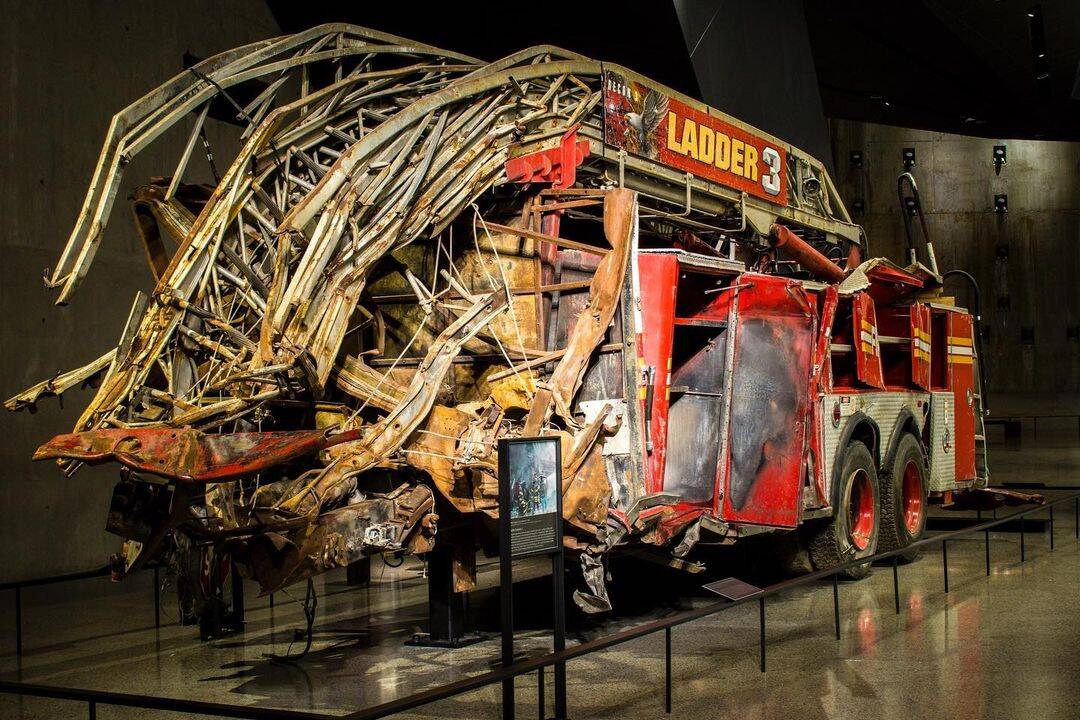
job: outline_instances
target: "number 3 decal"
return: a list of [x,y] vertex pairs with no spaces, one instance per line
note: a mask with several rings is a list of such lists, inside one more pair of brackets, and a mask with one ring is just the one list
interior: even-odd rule
[[767,193],[773,195],[779,195],[781,188],[780,181],[781,159],[779,153],[773,148],[767,147],[763,149],[761,157],[763,162],[768,166],[769,170],[768,174],[763,174],[761,180],[762,186]]

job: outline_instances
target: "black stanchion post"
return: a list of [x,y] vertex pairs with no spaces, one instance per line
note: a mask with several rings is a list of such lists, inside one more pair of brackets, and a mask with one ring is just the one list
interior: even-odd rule
[[838,593],[838,583],[837,574],[832,574],[832,583],[834,607],[834,622],[836,639],[840,641],[840,619]]
[[896,554],[893,557],[893,567],[892,567],[894,587],[894,600],[895,614],[900,615],[900,605],[898,579],[898,560]]
[[538,720],[546,720],[545,705],[545,693],[544,682],[545,668],[543,667],[539,667],[537,673],[537,684],[538,706]]
[[665,700],[665,712],[670,715],[672,711],[672,664],[671,651],[672,647],[671,628],[667,627],[665,630],[665,676],[666,683]]
[[1050,549],[1053,550],[1054,548],[1054,520],[1053,505],[1050,505],[1048,509],[1049,513],[1049,526],[1050,536]]
[[92,701],[88,701],[88,716],[89,720],[96,720],[96,702]]
[[15,587],[15,611],[16,633],[16,644],[17,656],[21,657],[23,653],[22,632],[22,616],[21,587]]
[[154,606],[155,628],[160,628],[160,592],[159,567],[155,566],[154,569],[153,579],[154,587]]
[[984,531],[985,540],[984,538],[985,556],[985,570],[987,578],[991,575],[990,554],[989,533],[990,535],[989,529]]
[[231,562],[231,608],[230,615],[233,628],[238,631],[242,630],[246,622],[245,600],[243,579],[235,562]]
[[1022,564],[1025,560],[1025,538],[1024,517],[1022,514],[1019,519],[1020,527],[1020,558]]
[[[501,626],[501,653],[503,666],[510,666],[513,661],[513,607],[512,594],[513,590],[512,567],[509,557],[510,550],[509,523],[504,520],[500,525],[500,533],[502,537],[502,556],[500,564]],[[514,709],[514,679],[510,678],[502,681],[502,720],[513,720],[515,714]]]
[[[561,549],[552,556],[553,582],[553,645],[555,653],[565,650],[564,556],[564,555]],[[554,666],[554,720],[566,720],[567,707],[566,694],[566,669],[565,662],[556,662]],[[559,536],[561,539],[561,522],[558,527],[560,528]],[[561,517],[561,502],[559,513]]]
[[947,549],[947,541],[943,540],[942,545],[943,571],[944,587],[944,591],[947,595],[949,592],[948,564]]
[[1074,508],[1074,530],[1076,539],[1080,539],[1080,496],[1078,496],[1075,501]]
[[766,670],[766,652],[765,613],[765,595],[759,596],[759,648],[760,672],[764,673]]

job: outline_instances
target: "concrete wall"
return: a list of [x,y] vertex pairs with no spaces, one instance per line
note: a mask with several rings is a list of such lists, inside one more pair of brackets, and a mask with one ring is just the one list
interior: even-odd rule
[[[0,75],[0,152],[0,394],[5,398],[40,380],[92,360],[115,344],[135,290],[150,288],[151,279],[125,198],[151,175],[170,175],[189,124],[168,136],[130,164],[101,248],[89,275],[69,307],[57,308],[41,281],[42,270],[54,264],[78,212],[112,114],[181,70],[184,51],[203,57],[255,40],[281,34],[263,2],[252,0],[222,3],[211,0],[90,2],[68,0],[39,3],[3,0],[0,47],[3,57]],[[67,480],[52,463],[30,464],[33,448],[54,434],[69,431],[92,390],[72,390],[61,405],[54,399],[43,401],[37,414],[0,412],[0,581],[86,569],[102,564],[118,543],[102,529],[116,469],[87,469]],[[207,132],[223,167],[228,134],[212,120]],[[194,180],[208,180],[205,161],[198,157],[192,160]]]
[[[985,344],[991,394],[1017,394],[1043,398],[1047,410],[1076,410],[1080,381],[1080,342],[1069,338],[1068,329],[1080,327],[1080,143],[985,139],[845,121],[830,122],[838,187],[850,210],[857,197],[865,203],[865,214],[853,219],[865,227],[872,253],[904,263],[906,243],[896,190],[896,177],[903,171],[902,148],[916,148],[915,175],[942,272],[956,267],[971,272],[980,284],[987,340]],[[1007,145],[1007,162],[996,176],[991,154],[995,144]],[[1008,214],[993,212],[994,194],[1008,194]],[[964,303],[969,298],[961,280],[950,280],[948,287]],[[851,150],[863,151],[863,169],[853,169],[848,156]]]

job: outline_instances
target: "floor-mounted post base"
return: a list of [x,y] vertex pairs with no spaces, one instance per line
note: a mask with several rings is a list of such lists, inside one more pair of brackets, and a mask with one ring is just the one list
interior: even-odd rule
[[464,647],[481,641],[486,638],[476,633],[466,631],[466,594],[454,592],[452,540],[444,535],[427,556],[427,566],[429,609],[428,633],[418,633],[405,643],[407,646],[449,648]]

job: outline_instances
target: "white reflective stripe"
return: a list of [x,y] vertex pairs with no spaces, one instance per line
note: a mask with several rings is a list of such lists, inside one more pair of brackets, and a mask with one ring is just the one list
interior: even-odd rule
[[860,336],[863,341],[871,345],[876,345],[877,340],[874,334],[870,333],[866,331],[861,331]]
[[948,349],[950,354],[963,355],[969,356],[973,355],[973,351],[971,347],[962,346],[954,345],[950,345]]
[[929,343],[918,338],[914,338],[914,344],[915,348],[927,352],[929,352],[931,348],[930,343]]

